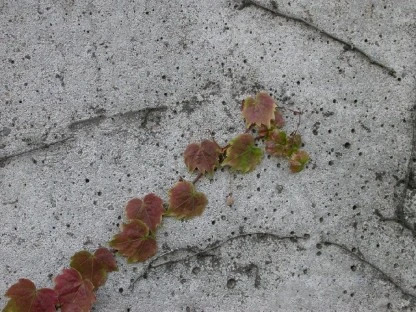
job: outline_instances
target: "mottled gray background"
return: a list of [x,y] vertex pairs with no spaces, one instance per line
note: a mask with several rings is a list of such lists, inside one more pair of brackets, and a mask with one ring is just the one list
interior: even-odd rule
[[[147,263],[130,265],[118,257],[119,269],[98,292],[95,311],[414,311],[416,307],[415,225],[416,217],[416,195],[414,140],[416,2],[409,0],[266,1],[245,2],[230,0],[206,1],[84,1],[0,0],[0,147],[1,203],[0,307],[6,306],[5,291],[21,277],[32,279],[38,287],[53,287],[52,279],[63,269],[75,252],[85,248],[91,251],[106,243],[119,229],[126,200],[152,192],[167,200],[167,190],[181,177],[192,179],[181,158],[187,144],[213,135],[221,146],[245,129],[240,114],[241,99],[265,89],[276,97],[280,106],[304,111],[300,128],[311,162],[303,173],[292,175],[285,160],[266,158],[254,172],[244,175],[218,171],[212,180],[202,179],[197,189],[206,193],[210,203],[202,217],[184,222],[166,218],[158,233],[159,252],[150,269]],[[288,130],[295,128],[297,118],[287,113]],[[236,202],[231,208],[226,205],[226,195],[231,191]]]

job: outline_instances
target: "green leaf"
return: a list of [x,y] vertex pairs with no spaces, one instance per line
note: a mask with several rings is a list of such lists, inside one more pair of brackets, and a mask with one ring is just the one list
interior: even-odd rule
[[107,273],[118,270],[116,262],[114,257],[112,253],[106,248],[97,248],[94,255],[87,251],[81,251],[74,254],[71,258],[70,266],[78,271],[81,275],[83,279],[87,279],[91,281],[96,289],[97,288],[105,284],[107,277]]
[[296,173],[302,171],[309,160],[309,156],[308,153],[302,150],[299,150],[291,156],[290,161],[290,170],[294,173]]
[[246,122],[247,129],[254,124],[258,126],[264,125],[269,129],[271,125],[271,121],[275,119],[275,115],[276,105],[274,99],[265,92],[259,92],[256,96],[256,98],[249,97],[244,100],[242,106],[242,114]]
[[136,262],[141,262],[146,260],[156,254],[157,249],[157,245],[155,239],[150,236],[149,228],[145,223],[140,220],[133,220],[127,224],[122,224],[122,230],[118,235],[117,233],[109,243],[109,245],[118,251],[122,255],[126,257],[129,263]]
[[200,173],[204,174],[207,172],[211,174],[214,170],[219,164],[219,157],[221,149],[217,143],[213,141],[207,140],[203,140],[200,144],[194,143],[188,145],[184,153],[184,160],[186,165],[190,172],[193,172],[196,168]]
[[191,182],[185,181],[180,181],[175,184],[169,191],[169,208],[167,212],[167,215],[173,216],[179,219],[188,219],[202,214],[208,202],[206,197],[203,193],[195,191],[195,186]]
[[269,138],[265,143],[265,148],[267,153],[274,156],[281,156],[290,157],[294,153],[301,147],[302,143],[301,136],[298,134],[292,134],[288,137],[285,131],[275,129],[270,133]]
[[5,295],[10,298],[11,298],[2,312],[54,312],[56,311],[55,307],[58,303],[58,294],[54,290],[46,288],[40,289],[36,289],[35,284],[31,281],[27,279],[19,279],[19,281],[8,289]]
[[163,205],[163,201],[159,197],[152,193],[146,195],[142,200],[138,198],[133,199],[128,202],[125,209],[126,215],[129,220],[133,220],[137,219],[142,221],[149,227],[150,231],[155,232],[157,227],[162,221],[162,215],[164,211]]
[[227,165],[231,167],[232,169],[241,171],[245,173],[253,170],[260,162],[262,158],[263,154],[262,150],[255,146],[255,142],[254,137],[250,134],[245,133],[238,136],[231,141],[226,151],[226,157],[222,164],[223,166]]

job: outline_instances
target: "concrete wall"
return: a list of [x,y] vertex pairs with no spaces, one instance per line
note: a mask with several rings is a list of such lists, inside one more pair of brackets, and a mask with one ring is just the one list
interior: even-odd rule
[[[214,134],[221,146],[246,128],[240,114],[240,100],[263,89],[271,93],[282,107],[304,111],[299,129],[312,160],[304,173],[290,174],[285,160],[266,157],[254,172],[244,175],[218,171],[212,180],[202,179],[197,188],[210,199],[204,216],[183,222],[167,218],[158,233],[159,253],[152,263],[130,265],[118,257],[119,269],[98,292],[95,311],[412,311],[416,309],[415,225],[416,217],[414,169],[415,42],[415,2],[410,0],[265,1],[243,2],[228,0],[206,1],[76,1],[4,1],[0,1],[0,163],[1,203],[0,306],[6,306],[5,291],[21,277],[32,279],[39,287],[52,287],[52,279],[67,265],[74,252],[106,245],[123,221],[123,206],[129,198],[153,192],[167,200],[167,190],[181,177],[192,179],[181,158],[186,145]],[[295,129],[297,118],[287,113],[288,129]],[[235,202],[231,208],[226,205],[226,195],[232,191]]]

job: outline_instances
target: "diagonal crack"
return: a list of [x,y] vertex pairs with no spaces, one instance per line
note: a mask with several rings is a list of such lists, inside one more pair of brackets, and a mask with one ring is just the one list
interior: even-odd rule
[[140,126],[144,128],[146,127],[149,120],[152,114],[165,112],[169,108],[166,106],[160,106],[158,107],[149,107],[133,111],[129,111],[124,113],[119,113],[109,116],[101,115],[73,122],[68,125],[68,129],[72,131],[80,130],[87,127],[94,126],[98,126],[104,121],[108,119],[114,120],[118,119],[123,120],[129,119],[133,120],[138,119],[141,121]]
[[30,149],[25,150],[20,152],[14,152],[6,156],[0,157],[0,168],[4,167],[9,160],[22,156],[28,155],[41,150],[45,150],[51,147],[55,146],[60,145],[70,140],[74,139],[74,133],[82,129],[87,128],[92,126],[95,127],[99,126],[102,122],[109,119],[114,120],[131,120],[135,121],[139,119],[141,128],[146,128],[153,114],[161,113],[167,111],[168,107],[166,106],[161,106],[157,107],[150,107],[134,111],[130,111],[123,113],[119,113],[112,115],[108,116],[102,115],[96,116],[86,119],[77,121],[70,123],[67,127],[69,131],[73,133],[72,135],[63,139],[59,140],[49,143],[42,143]]
[[259,8],[268,12],[275,16],[286,18],[302,24],[312,29],[333,40],[342,44],[345,50],[350,50],[356,52],[369,62],[374,65],[382,69],[386,72],[393,77],[397,77],[396,72],[394,69],[380,62],[358,47],[354,46],[354,44],[327,32],[315,25],[299,17],[284,13],[278,10],[278,7],[275,0],[270,1],[272,8],[252,0],[243,0],[241,5],[237,9],[241,10],[247,7],[252,6]]
[[[303,236],[280,236],[276,234],[267,232],[254,232],[252,233],[244,233],[234,236],[228,238],[222,241],[218,241],[202,249],[195,247],[179,248],[160,255],[152,259],[147,266],[141,273],[141,274],[132,281],[129,287],[130,290],[133,290],[136,283],[140,280],[147,277],[148,273],[156,268],[186,261],[192,258],[197,257],[214,257],[214,255],[208,253],[225,245],[230,242],[244,238],[248,237],[267,238],[271,238],[275,240],[289,240],[295,243],[299,240],[308,240],[310,236],[307,233]],[[180,252],[186,252],[191,253],[190,255],[176,259],[168,260],[160,263],[156,263],[162,258],[171,257]],[[256,276],[255,286],[258,285],[259,281],[258,273],[257,271]]]
[[354,253],[345,246],[341,244],[335,242],[325,241],[320,242],[325,246],[334,246],[348,254],[354,258],[369,266],[379,274],[381,278],[387,281],[391,284],[403,294],[406,300],[410,299],[412,304],[416,304],[416,295],[412,294],[407,291],[397,282],[390,276],[374,264],[365,259],[361,254]]
[[61,145],[69,141],[73,140],[74,136],[71,136],[60,140],[48,143],[44,143],[37,146],[31,149],[11,154],[0,158],[0,166],[1,168],[5,166],[8,161],[14,158],[21,156],[27,155],[37,151],[44,150],[52,147]]

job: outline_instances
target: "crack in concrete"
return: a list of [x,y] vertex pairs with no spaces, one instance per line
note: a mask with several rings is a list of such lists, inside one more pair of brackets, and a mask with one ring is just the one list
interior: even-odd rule
[[18,203],[18,199],[11,201],[2,202],[3,205],[12,205]]
[[[124,113],[120,113],[108,116],[102,115],[93,117],[83,120],[76,121],[68,125],[67,127],[71,132],[75,132],[90,126],[98,126],[105,120],[109,119],[114,120],[118,119],[122,120],[129,119],[140,119],[140,126],[145,129],[153,113],[164,112],[169,108],[166,106],[161,106],[159,107],[154,107],[146,108],[135,111],[129,111]],[[22,156],[25,156],[38,151],[47,149],[54,146],[62,144],[69,140],[73,140],[75,135],[72,135],[63,139],[49,143],[43,143],[38,145],[33,148],[1,157],[0,160],[0,166],[1,168],[5,167],[6,163],[12,159]]]
[[74,139],[73,135],[68,137],[57,141],[56,141],[49,143],[44,143],[37,146],[31,149],[16,153],[11,154],[0,158],[0,166],[1,168],[5,167],[6,163],[12,159],[13,159],[20,156],[25,156],[41,150],[50,149],[48,148],[61,145],[69,141]]
[[362,255],[353,252],[343,245],[335,242],[327,241],[321,241],[320,243],[324,245],[325,246],[334,246],[341,250],[345,252],[354,258],[367,265],[377,272],[381,277],[383,279],[389,282],[390,283],[403,294],[406,300],[410,300],[412,305],[416,305],[416,295],[412,294],[407,291],[400,285],[391,277],[386,273],[374,264],[365,259]]
[[109,118],[103,115],[98,115],[100,116],[95,116],[90,118],[76,121],[68,125],[68,129],[72,131],[76,131],[89,126],[91,125],[96,126],[100,125],[105,119]]
[[410,158],[407,167],[405,178],[403,182],[404,183],[404,187],[400,197],[400,201],[397,205],[394,213],[394,217],[386,217],[377,209],[374,211],[375,215],[379,217],[381,221],[386,222],[396,222],[404,228],[410,231],[415,238],[416,236],[416,224],[412,224],[406,219],[406,215],[404,210],[405,203],[408,198],[408,191],[416,189],[416,186],[414,162],[416,161],[416,105],[414,105],[411,111],[412,129],[412,133]]
[[[410,231],[415,238],[416,236],[416,224],[412,224],[408,221],[405,219],[405,215],[403,211],[402,212],[403,207],[400,203],[397,207],[402,206],[402,207],[398,209],[396,207],[395,217],[389,217],[391,218],[386,217],[377,209],[375,209],[374,214],[380,218],[380,221],[385,222],[393,222],[397,223],[403,227],[404,228]],[[401,211],[400,212],[400,213],[397,212]]]
[[[158,112],[164,112],[169,108],[166,106],[160,106],[162,107],[158,107],[148,108],[144,110],[142,110],[144,113],[143,119],[141,123],[141,127],[144,128],[146,127],[150,117],[153,113]],[[126,114],[122,115],[125,116]]]
[[[258,239],[267,238],[271,238],[277,240],[289,240],[295,243],[299,240],[307,240],[311,237],[308,235],[304,235],[303,237],[297,236],[280,236],[280,235],[268,232],[254,232],[252,233],[244,233],[234,236],[228,238],[222,241],[217,241],[203,249],[194,246],[190,247],[178,248],[160,255],[152,259],[142,273],[132,281],[128,288],[132,291],[134,288],[134,286],[139,280],[147,278],[148,273],[152,270],[160,267],[165,266],[171,265],[177,263],[183,262],[195,257],[214,257],[216,256],[208,253],[209,252],[217,249],[232,241],[237,240],[248,237],[257,237]],[[168,257],[177,253],[181,253],[182,252],[191,252],[191,254],[187,256],[178,259],[172,260],[168,260],[154,265],[159,259]],[[258,268],[255,264],[257,268],[255,275],[255,282],[254,286],[257,288],[260,283],[260,278]],[[253,266],[248,266],[249,271],[255,269]]]
[[243,0],[242,3],[238,9],[241,10],[247,7],[252,6],[259,8],[268,12],[276,16],[286,18],[302,24],[309,28],[310,28],[335,41],[342,44],[344,47],[345,52],[349,50],[356,52],[369,62],[374,65],[382,69],[388,74],[393,77],[397,78],[397,74],[394,69],[378,61],[361,49],[354,46],[354,44],[345,40],[334,35],[329,33],[315,25],[301,18],[279,11],[276,1],[270,1],[273,8],[270,8],[262,4],[252,0]]
[[[307,240],[311,237],[309,235],[299,236],[281,236],[273,233],[265,232],[255,232],[251,233],[245,233],[230,237],[222,241],[218,241],[202,249],[194,246],[175,249],[160,255],[152,259],[138,277],[135,278],[128,287],[132,292],[136,283],[142,279],[146,279],[150,271],[151,271],[160,267],[167,266],[190,260],[192,258],[217,257],[219,256],[207,253],[221,247],[232,241],[241,239],[246,237],[269,238],[281,241],[282,240],[289,240],[295,243],[299,240]],[[335,242],[327,241],[321,241],[320,243],[325,246],[334,246],[356,259],[372,268],[375,271],[385,280],[391,284],[402,293],[405,299],[410,301],[412,305],[416,305],[416,295],[412,294],[404,289],[403,287],[390,276],[374,264],[365,259],[361,253],[355,253],[343,245]],[[242,268],[247,274],[254,270],[255,272],[255,282],[254,286],[258,288],[260,284],[260,277],[258,265],[252,263]],[[190,255],[177,259],[164,261],[156,264],[159,260],[182,252],[190,252]]]
[[80,130],[87,127],[91,126],[98,126],[104,121],[108,119],[114,120],[117,119],[141,119],[141,127],[145,128],[147,125],[149,119],[152,114],[158,112],[164,112],[169,108],[166,106],[161,106],[157,107],[150,107],[138,110],[125,112],[126,113],[120,113],[108,116],[102,115],[92,117],[87,119],[76,121],[68,125],[69,130],[74,131]]

